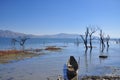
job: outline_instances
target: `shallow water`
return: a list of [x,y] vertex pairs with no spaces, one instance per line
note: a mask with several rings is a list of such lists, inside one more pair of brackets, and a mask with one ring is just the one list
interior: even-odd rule
[[[109,49],[107,53],[106,49],[105,48],[104,54],[108,55],[108,58],[106,59],[100,59],[99,56],[101,53],[99,49],[99,45],[95,44],[98,47],[92,49],[91,54],[89,48],[86,54],[84,49],[83,44],[81,44],[78,46],[72,43],[66,44],[60,43],[58,44],[54,44],[52,43],[48,45],[54,45],[62,47],[63,49],[60,51],[50,52],[52,51],[43,52],[46,54],[44,55],[40,55],[36,57],[28,59],[26,59],[16,62],[14,62],[6,64],[0,64],[0,80],[47,80],[47,78],[55,78],[59,75],[63,75],[63,67],[65,63],[66,65],[67,59],[68,61],[69,56],[73,55],[78,60],[80,56],[80,66],[79,75],[107,75],[111,74],[113,68],[120,67],[120,62],[119,64],[120,56],[120,46],[115,44],[111,44]],[[68,47],[63,47],[63,46],[67,46]],[[120,74],[119,72],[116,73]]]

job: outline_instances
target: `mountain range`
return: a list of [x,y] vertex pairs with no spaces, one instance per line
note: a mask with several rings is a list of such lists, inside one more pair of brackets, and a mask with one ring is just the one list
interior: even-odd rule
[[79,34],[72,34],[62,33],[51,35],[39,35],[27,34],[16,32],[8,30],[0,30],[0,37],[11,38],[16,38],[22,36],[20,37],[25,36],[31,38],[75,38],[79,37]]

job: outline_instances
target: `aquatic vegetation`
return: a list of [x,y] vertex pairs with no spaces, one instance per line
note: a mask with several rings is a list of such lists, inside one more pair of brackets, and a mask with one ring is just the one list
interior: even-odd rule
[[4,51],[0,51],[0,63],[7,63],[15,61],[22,60],[26,58],[32,58],[34,56],[40,55],[38,54],[37,54],[25,51],[15,50],[6,50]]
[[44,49],[46,50],[53,51],[57,51],[62,49],[59,47],[53,46],[49,46]]

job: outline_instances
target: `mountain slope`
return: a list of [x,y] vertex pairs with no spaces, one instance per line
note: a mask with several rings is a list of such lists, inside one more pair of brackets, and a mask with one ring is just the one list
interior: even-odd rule
[[21,36],[29,36],[27,37],[31,36],[32,38],[32,35],[29,35],[22,33],[15,32],[7,30],[0,30],[0,37],[13,38]]

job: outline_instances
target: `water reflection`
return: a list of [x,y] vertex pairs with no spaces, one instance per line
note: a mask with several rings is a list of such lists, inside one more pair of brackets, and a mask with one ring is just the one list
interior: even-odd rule
[[87,50],[85,50],[85,56],[84,54],[85,63],[85,67],[87,73],[88,71],[88,59],[87,54]]
[[92,61],[92,47],[90,50],[90,61],[89,59],[91,65]]
[[108,58],[109,51],[109,47],[108,45],[105,52],[105,48],[101,50],[100,48],[100,52],[99,59],[100,60],[100,64],[102,64],[104,61],[105,60]]
[[[88,49],[85,49],[85,52],[84,52],[84,59],[85,59],[85,68],[87,73],[89,70],[88,68],[89,68],[89,66],[92,66],[90,65],[92,63],[92,48],[90,48],[89,53],[88,53]],[[89,56],[89,58],[88,57]],[[89,55],[88,54],[89,54]],[[89,62],[88,62],[89,61]]]

